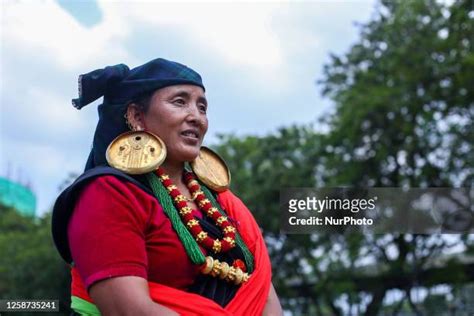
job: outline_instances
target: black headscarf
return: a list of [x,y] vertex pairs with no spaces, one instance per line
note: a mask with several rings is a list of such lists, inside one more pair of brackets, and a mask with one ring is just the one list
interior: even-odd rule
[[143,95],[164,87],[181,84],[190,84],[199,86],[205,89],[201,77],[198,73],[184,65],[163,59],[158,58],[138,67],[131,69],[126,65],[122,64],[95,70],[89,73],[79,76],[79,98],[72,100],[74,106],[79,109],[103,96],[103,103],[98,107],[99,119],[94,135],[93,146],[86,165],[85,170],[102,165],[107,165],[105,153],[108,146],[118,135],[129,130],[124,117],[128,104]]

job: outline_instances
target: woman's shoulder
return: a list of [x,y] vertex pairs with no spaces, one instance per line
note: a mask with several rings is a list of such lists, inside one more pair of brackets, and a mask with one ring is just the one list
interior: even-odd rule
[[114,202],[118,203],[131,204],[142,207],[150,204],[156,202],[156,197],[143,189],[143,185],[141,186],[136,183],[128,181],[113,175],[102,175],[90,180],[85,186],[79,196],[79,201],[85,199],[91,199],[94,201],[100,201],[108,204]]
[[[157,209],[157,202],[153,195],[148,194],[137,185],[125,180],[119,176],[108,174],[95,174],[89,172],[82,175],[72,184],[62,192],[56,201],[53,208],[52,223],[52,232],[54,241],[60,253],[66,262],[71,262],[72,259],[68,243],[68,228],[73,220],[77,223],[88,223],[85,227],[90,227],[90,223],[110,223],[110,220],[124,220],[121,222],[132,222],[136,223],[141,227],[145,227],[153,216],[153,212]],[[85,226],[84,225],[71,225],[78,227]]]
[[250,221],[254,221],[253,216],[250,211],[240,198],[236,195],[229,189],[219,193],[217,197],[219,204],[225,209],[229,216],[240,220],[245,219]]
[[79,196],[93,192],[103,192],[113,194],[116,192],[124,194],[128,193],[141,195],[146,194],[153,196],[153,194],[146,184],[146,178],[143,176],[131,176],[117,169],[107,166],[100,166],[86,170],[83,174],[82,174],[67,188],[62,192],[59,199],[74,200]]
[[229,189],[226,190],[217,194],[217,197],[220,203],[224,208],[228,208],[232,206],[245,207],[245,205],[240,198],[236,195]]
[[81,190],[85,187],[92,187],[96,186],[111,190],[118,188],[122,190],[130,188],[131,189],[140,189],[145,193],[152,194],[146,183],[144,176],[132,176],[114,168],[105,166],[101,166],[99,167],[93,168],[86,171],[76,179],[76,181],[70,186],[69,190]]
[[95,190],[101,190],[110,192],[117,191],[125,192],[130,190],[133,191],[137,189],[137,185],[129,181],[120,178],[114,175],[100,175],[90,180],[84,187],[84,189]]

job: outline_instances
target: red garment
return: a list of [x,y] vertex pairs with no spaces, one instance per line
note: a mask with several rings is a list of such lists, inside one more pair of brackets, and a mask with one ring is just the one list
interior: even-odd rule
[[225,308],[223,308],[211,300],[198,295],[177,290],[158,284],[149,283],[150,295],[155,302],[163,305],[183,315],[238,315],[253,316],[262,315],[269,293],[271,281],[271,266],[267,250],[259,228],[252,215],[240,199],[239,199],[228,190],[218,195],[218,201],[227,211],[228,215],[240,222],[239,228],[239,232],[251,252],[253,253],[255,261],[255,269],[248,281],[240,287],[235,296]]
[[[102,176],[91,182],[83,191],[77,203],[68,227],[69,243],[74,263],[87,289],[94,283],[103,279],[119,276],[139,276],[148,280],[180,289],[186,289],[195,280],[199,267],[193,264],[188,257],[182,244],[157,200],[131,183],[121,181],[113,176]],[[203,217],[199,211],[193,211],[196,216]]]
[[[183,315],[261,315],[267,301],[271,280],[271,267],[266,247],[259,228],[250,212],[240,200],[228,190],[218,195],[218,200],[230,217],[238,221],[238,230],[249,249],[253,253],[255,260],[255,269],[248,281],[240,287],[235,296],[227,306],[223,308],[213,301],[197,294],[189,293],[171,286],[149,280],[150,296],[154,301],[178,312]],[[71,294],[92,302],[85,289],[75,268],[72,271],[73,282]],[[144,193],[130,184],[119,183],[133,191],[137,198]],[[115,179],[106,179],[110,181],[120,182]],[[75,263],[78,270],[82,269]],[[127,202],[122,200],[118,203]]]

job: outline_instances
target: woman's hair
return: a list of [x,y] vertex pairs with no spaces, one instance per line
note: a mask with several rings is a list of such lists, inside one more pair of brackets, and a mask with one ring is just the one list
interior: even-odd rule
[[137,97],[133,102],[133,103],[137,104],[137,105],[141,111],[145,114],[147,113],[151,105],[151,100],[153,95],[155,91],[149,91],[151,92],[147,92]]

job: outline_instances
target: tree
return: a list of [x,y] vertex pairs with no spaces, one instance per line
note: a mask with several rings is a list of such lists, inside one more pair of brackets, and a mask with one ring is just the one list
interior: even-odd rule
[[[344,56],[331,56],[331,62],[324,67],[323,94],[333,99],[336,107],[334,113],[326,122],[330,131],[326,139],[326,160],[327,176],[324,182],[330,185],[406,187],[442,187],[461,186],[472,187],[474,174],[473,166],[474,158],[473,144],[474,92],[472,88],[474,82],[473,3],[469,1],[458,1],[449,6],[431,0],[421,1],[382,1],[376,18],[362,27],[361,38]],[[386,265],[393,271],[413,271],[413,276],[402,287],[414,312],[418,313],[417,308],[411,300],[410,290],[417,285],[423,265],[431,258],[451,247],[443,236],[398,235],[364,240],[364,245],[376,249],[372,253],[377,261]],[[368,292],[372,298],[365,313],[372,315],[378,312],[388,287],[380,286]],[[394,246],[398,253],[397,258],[389,258],[386,250]],[[459,242],[471,247],[472,236],[462,236]],[[451,270],[453,279],[460,269]]]
[[[337,177],[331,177],[330,182],[380,186],[472,186],[474,153],[472,149],[474,108],[474,92],[472,88],[474,82],[473,23],[471,1],[458,1],[448,8],[434,1],[390,1],[382,2],[378,17],[362,27],[361,40],[343,56],[331,56],[331,62],[324,67],[323,94],[335,100],[336,112],[326,121],[331,131],[327,141],[329,152],[337,153],[328,163],[327,167],[335,170]],[[341,164],[351,172],[337,172]]]
[[452,247],[464,247],[467,253],[474,248],[473,235],[464,235],[449,239],[441,235],[429,236],[408,234],[364,235],[281,235],[277,233],[278,189],[283,187],[344,186],[428,187],[457,186],[473,187],[474,96],[473,9],[471,1],[458,1],[448,6],[431,0],[418,1],[382,1],[373,19],[361,27],[360,40],[341,56],[332,55],[319,82],[324,96],[331,98],[335,105],[333,113],[320,122],[327,126],[328,134],[317,134],[309,127],[282,128],[274,135],[237,139],[224,136],[218,148],[234,171],[233,186],[255,213],[263,227],[274,267],[275,281],[286,308],[302,314],[341,315],[349,311],[374,315],[380,312],[385,298],[390,291],[398,291],[403,296],[390,310],[395,314],[403,306],[409,306],[415,314],[421,314],[423,306],[412,298],[412,289],[421,287],[429,288],[437,284],[451,284],[451,289],[474,280],[472,263],[466,264],[453,257],[444,267],[438,269],[428,265]]
[[13,209],[0,205],[0,299],[55,299],[59,300],[60,315],[69,315],[70,294],[68,290],[70,282],[69,277],[69,270],[65,264],[58,256],[51,237],[51,214],[47,213],[41,218],[24,217]]

